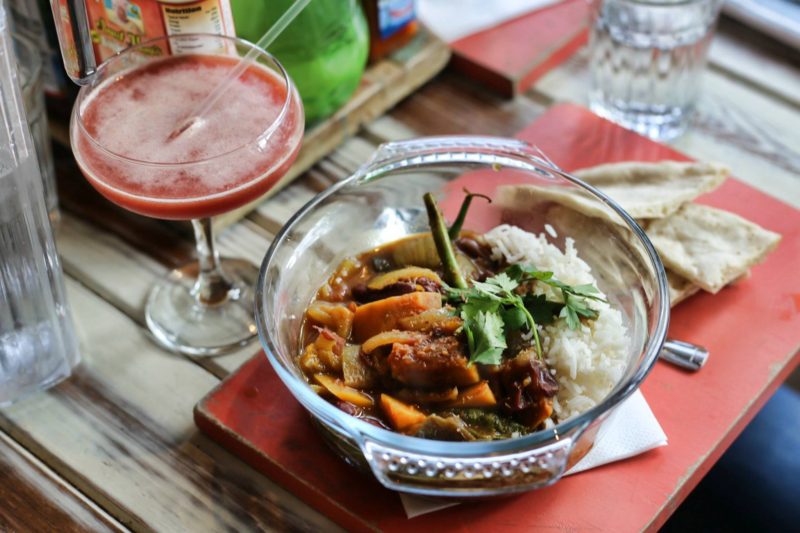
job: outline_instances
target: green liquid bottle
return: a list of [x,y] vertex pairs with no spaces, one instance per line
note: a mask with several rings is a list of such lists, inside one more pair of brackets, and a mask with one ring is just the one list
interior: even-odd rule
[[[365,68],[369,44],[368,28],[358,0],[312,0],[309,4],[275,41],[268,49],[284,66],[295,83],[303,101],[307,124],[311,124],[331,115],[345,103],[355,91]],[[237,35],[253,42],[257,41],[263,34],[295,0],[231,0],[232,11]]]

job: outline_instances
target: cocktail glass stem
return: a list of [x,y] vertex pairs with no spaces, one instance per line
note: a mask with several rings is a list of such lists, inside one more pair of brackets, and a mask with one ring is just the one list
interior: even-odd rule
[[212,220],[208,218],[192,219],[192,225],[195,233],[196,245],[199,267],[197,279],[192,289],[192,293],[199,304],[210,306],[216,305],[226,301],[233,286],[232,282],[227,279],[221,267],[219,255],[214,245]]
[[211,218],[191,220],[195,232],[198,260],[174,270],[154,287],[149,296],[145,311],[145,317],[149,328],[158,342],[168,349],[193,356],[210,356],[225,353],[247,344],[256,337],[257,331],[254,319],[254,306],[252,289],[257,281],[258,269],[247,261],[220,257],[214,243]]

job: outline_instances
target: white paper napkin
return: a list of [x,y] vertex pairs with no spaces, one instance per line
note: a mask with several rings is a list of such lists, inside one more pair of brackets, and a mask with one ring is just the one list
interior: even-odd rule
[[[564,475],[570,475],[609,463],[629,458],[655,448],[667,445],[667,437],[654,415],[641,392],[637,391],[619,406],[601,428],[593,446],[587,455]],[[457,505],[453,500],[444,500],[414,496],[400,493],[400,497],[408,518],[413,518],[417,516]]]
[[561,0],[418,0],[417,8],[419,19],[434,33],[447,42],[451,42],[463,37],[497,25],[528,12],[556,3]]

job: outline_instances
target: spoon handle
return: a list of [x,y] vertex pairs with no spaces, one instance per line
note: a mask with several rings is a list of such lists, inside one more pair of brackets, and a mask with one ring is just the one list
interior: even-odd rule
[[709,354],[708,350],[701,346],[678,340],[672,339],[667,339],[664,344],[662,350],[659,355],[660,359],[664,360],[687,370],[696,371],[700,369],[707,361]]

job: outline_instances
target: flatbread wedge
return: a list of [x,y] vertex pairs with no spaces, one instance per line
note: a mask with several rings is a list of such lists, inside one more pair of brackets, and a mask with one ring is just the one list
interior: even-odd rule
[[[656,163],[630,162],[607,164],[576,171],[575,176],[597,187],[613,199],[635,219],[649,219],[666,217],[678,210],[681,206],[700,195],[717,187],[725,180],[729,169],[718,163],[689,163],[670,161]],[[585,215],[602,219],[624,226],[623,220],[607,206],[582,190],[529,185],[501,186],[496,201],[502,206],[512,208],[529,208],[545,203],[557,203],[571,208]]]
[[508,210],[515,211],[530,211],[541,210],[554,204],[563,206],[586,216],[599,218],[621,226],[625,225],[623,220],[607,205],[597,200],[587,192],[582,190],[531,185],[505,185],[498,188],[494,199],[495,203]]
[[653,163],[643,162],[627,162],[606,164],[575,171],[575,176],[600,189],[611,197],[633,217],[637,219],[664,218],[678,210],[681,206],[697,197],[718,187],[727,177],[729,169],[720,163],[662,161]]
[[778,245],[781,238],[779,234],[765,229],[737,215],[708,206],[689,203],[669,218],[654,220],[648,226],[647,233],[666,267],[709,292],[716,293],[724,286],[745,274],[750,267],[759,262]]
[[680,303],[701,290],[699,286],[684,278],[667,268],[666,273],[670,302],[670,306],[673,307]]

